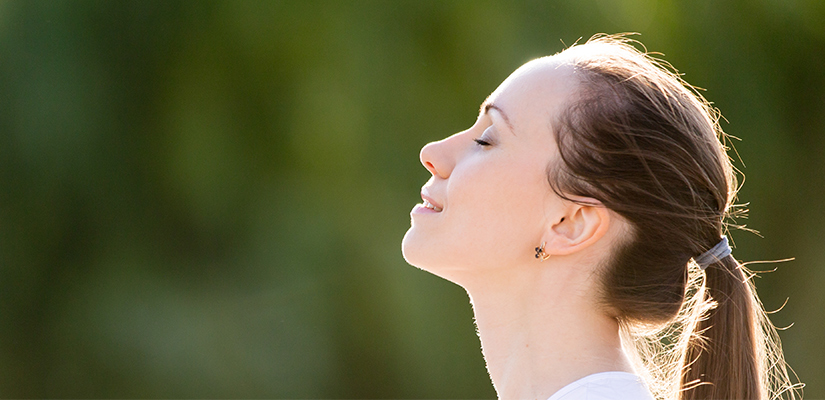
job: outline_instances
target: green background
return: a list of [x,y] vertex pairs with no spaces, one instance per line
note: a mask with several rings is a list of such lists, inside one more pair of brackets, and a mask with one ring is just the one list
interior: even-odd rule
[[796,324],[782,334],[788,360],[807,384],[806,398],[825,398],[824,234],[825,212],[825,2],[817,0],[681,0],[451,1],[295,1],[276,2],[70,1],[0,1],[0,397],[284,397],[479,398],[495,396],[485,372],[466,294],[458,287],[405,264],[399,243],[409,224],[409,213],[428,174],[417,159],[420,146],[472,125],[480,102],[515,68],[534,57],[550,54],[594,33],[637,31],[648,49],[662,53],[726,115],[725,131],[743,140],[736,143],[747,179],[739,199],[750,204],[749,225],[765,237],[734,231],[735,257],[745,260],[797,259],[756,281],[767,309],[788,305],[772,318],[781,326]]

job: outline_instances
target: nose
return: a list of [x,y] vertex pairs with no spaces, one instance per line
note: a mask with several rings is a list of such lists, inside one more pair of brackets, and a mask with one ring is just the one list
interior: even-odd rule
[[454,157],[450,154],[449,147],[451,137],[438,141],[429,143],[422,148],[420,154],[420,159],[425,168],[434,176],[444,179],[448,178],[455,164]]

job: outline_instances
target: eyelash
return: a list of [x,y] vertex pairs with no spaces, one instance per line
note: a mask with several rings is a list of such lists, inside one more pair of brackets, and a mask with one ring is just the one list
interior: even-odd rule
[[483,146],[489,146],[492,144],[480,138],[476,138],[478,139],[474,139],[474,140],[478,145]]

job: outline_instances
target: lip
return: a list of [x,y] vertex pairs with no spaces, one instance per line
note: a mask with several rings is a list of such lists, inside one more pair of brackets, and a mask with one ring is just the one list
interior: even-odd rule
[[426,201],[432,205],[441,211],[437,211],[434,209],[426,207],[422,204],[416,204],[416,205],[411,212],[413,214],[424,214],[439,213],[443,211],[442,205],[435,201],[423,191],[421,193],[422,200]]
[[432,205],[437,209],[441,211],[438,211],[439,212],[443,211],[443,205],[437,202],[424,191],[422,191],[421,194],[422,199],[428,202]]
[[412,208],[411,214],[433,214],[440,213],[432,209],[426,207],[422,204],[416,204],[413,209]]

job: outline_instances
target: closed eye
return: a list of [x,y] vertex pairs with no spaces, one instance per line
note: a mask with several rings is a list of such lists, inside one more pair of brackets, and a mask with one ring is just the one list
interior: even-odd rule
[[474,140],[478,145],[483,146],[489,146],[492,144],[488,142],[481,138],[476,138],[478,139],[474,139]]

